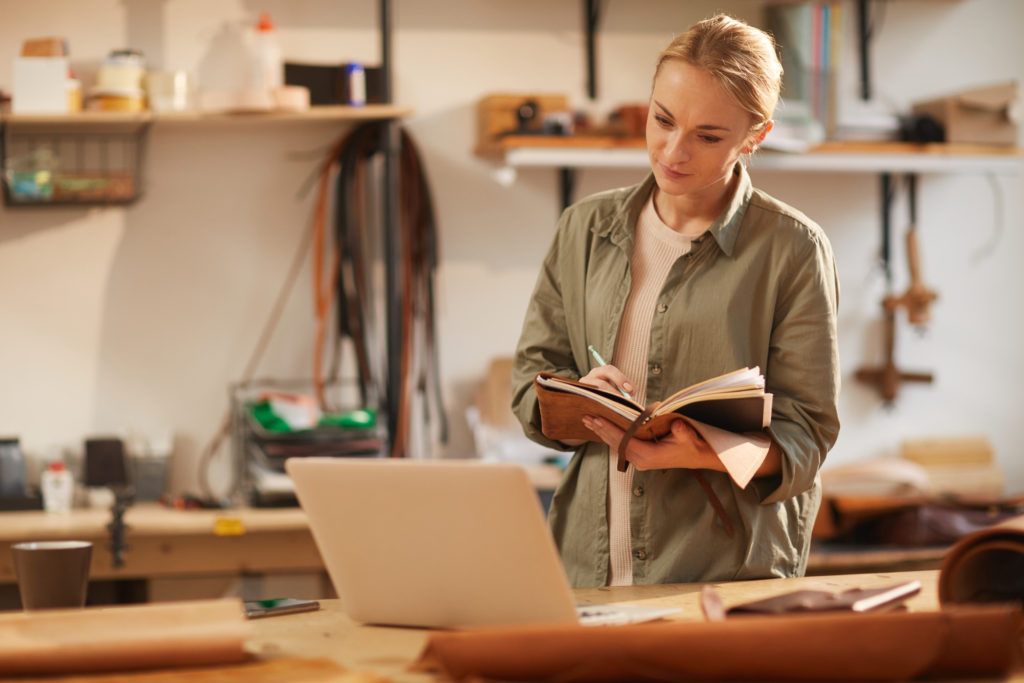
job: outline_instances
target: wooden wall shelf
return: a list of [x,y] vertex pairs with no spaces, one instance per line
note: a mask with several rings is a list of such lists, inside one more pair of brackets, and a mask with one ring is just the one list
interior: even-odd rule
[[79,113],[42,115],[5,113],[0,116],[0,122],[9,126],[64,126],[72,128],[117,125],[130,125],[150,123],[207,123],[211,122],[240,123],[269,123],[289,121],[306,121],[329,120],[351,121],[393,119],[405,117],[412,113],[412,108],[393,105],[370,105],[355,107],[339,106],[316,106],[304,111],[203,112],[196,111],[178,112],[111,112],[89,111]]
[[[0,116],[0,183],[7,206],[42,208],[63,205],[92,205],[103,206],[134,203],[143,193],[143,159],[146,134],[153,124],[191,127],[272,125],[282,122],[338,122],[351,123],[397,119],[409,114],[412,109],[391,105],[369,105],[361,107],[341,106],[317,106],[304,111],[266,111],[239,113],[179,112],[172,113],[87,111],[73,114],[32,115],[7,113]],[[41,180],[36,170],[48,171]]]
[[[1024,171],[1024,152],[1019,148],[988,147],[978,145],[892,143],[826,143],[802,153],[779,152],[763,150],[754,156],[750,168],[753,173],[760,171],[902,173],[988,173],[1015,174]],[[503,152],[494,157],[506,166],[514,168],[648,168],[649,162],[643,141],[606,138],[547,138],[524,136],[510,136],[502,141]]]

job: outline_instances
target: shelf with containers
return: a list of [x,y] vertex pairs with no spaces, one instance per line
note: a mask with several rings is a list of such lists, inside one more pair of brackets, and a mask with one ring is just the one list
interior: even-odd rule
[[[401,266],[407,248],[400,236],[399,198],[402,181],[399,169],[400,135],[399,120],[411,113],[412,109],[390,104],[368,103],[362,106],[320,105],[301,111],[252,111],[233,113],[189,112],[92,112],[58,115],[0,114],[0,180],[7,206],[56,206],[51,189],[41,189],[47,168],[39,178],[21,175],[38,169],[30,164],[24,171],[17,166],[25,155],[19,151],[26,138],[45,140],[43,133],[72,140],[76,137],[107,136],[107,152],[121,135],[135,135],[134,155],[125,167],[132,177],[132,190],[116,203],[129,203],[141,197],[144,186],[144,151],[146,137],[152,126],[197,127],[215,126],[230,130],[236,127],[273,126],[279,122],[338,122],[344,126],[373,121],[382,122],[382,133],[375,149],[380,161],[374,191],[379,207],[379,234],[384,270],[381,291],[387,313],[381,321],[383,366],[387,371],[379,402],[383,433],[391,440],[400,430],[398,409],[402,388],[402,345],[406,323],[401,317],[400,299],[402,288]],[[377,0],[380,44],[380,64],[376,79],[378,101],[392,103],[392,36],[393,16],[391,0]],[[90,198],[66,198],[77,204],[112,204],[114,198],[109,193]],[[16,180],[25,182],[24,192],[11,192],[15,172],[19,173]],[[122,169],[107,168],[108,174],[119,173]],[[381,448],[380,455],[390,451],[386,448]],[[35,192],[31,199],[23,193]],[[17,163],[11,152],[18,152]]]
[[144,186],[144,155],[146,131],[151,122],[143,117],[43,116],[12,116],[0,118],[0,159],[4,201],[10,207],[36,207],[62,205],[106,205],[129,204],[141,196]]
[[362,121],[396,119],[408,115],[412,109],[391,105],[371,105],[358,107],[342,106],[317,106],[303,111],[229,112],[89,112],[45,115],[7,114],[0,116],[0,159],[4,201],[10,207],[40,207],[60,205],[112,205],[129,204],[141,197],[145,187],[144,163],[146,135],[152,125],[270,125],[280,122],[311,121]]

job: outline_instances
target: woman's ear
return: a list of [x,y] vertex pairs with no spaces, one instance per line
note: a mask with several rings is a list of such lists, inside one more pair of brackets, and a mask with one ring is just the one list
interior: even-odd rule
[[753,134],[748,140],[746,145],[740,152],[744,154],[752,154],[761,144],[767,135],[772,130],[774,123],[772,120],[768,120],[757,133]]

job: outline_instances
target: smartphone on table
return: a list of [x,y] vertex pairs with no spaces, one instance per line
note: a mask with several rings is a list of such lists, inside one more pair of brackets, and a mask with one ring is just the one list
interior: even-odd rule
[[257,618],[317,610],[320,606],[318,601],[288,598],[277,598],[262,600],[248,601],[244,603],[247,618]]

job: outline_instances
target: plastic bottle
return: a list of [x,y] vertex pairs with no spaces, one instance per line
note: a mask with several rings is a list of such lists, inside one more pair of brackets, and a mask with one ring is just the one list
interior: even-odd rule
[[351,106],[360,107],[366,105],[366,84],[365,69],[362,63],[352,63],[345,64],[345,69],[348,97],[348,104]]
[[252,87],[272,94],[274,90],[281,88],[284,82],[284,70],[282,54],[278,41],[275,27],[268,12],[262,12],[256,27]]
[[72,475],[63,462],[49,462],[41,475],[41,486],[44,508],[47,512],[60,513],[69,513],[72,507],[74,491],[74,481]]

